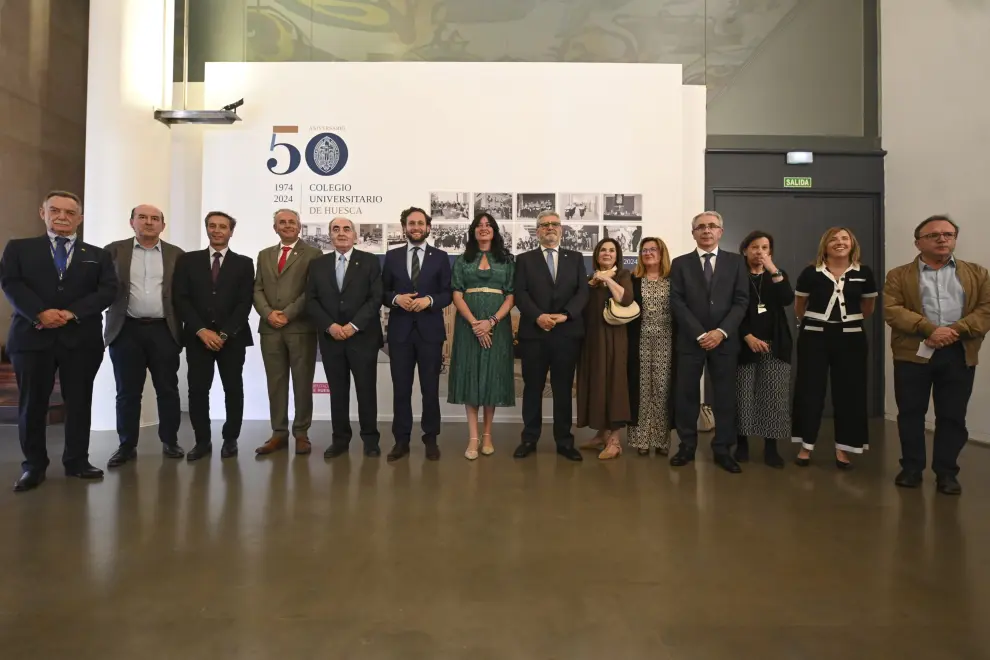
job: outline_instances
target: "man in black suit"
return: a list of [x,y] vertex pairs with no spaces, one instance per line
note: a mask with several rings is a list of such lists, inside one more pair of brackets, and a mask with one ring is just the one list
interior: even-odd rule
[[742,470],[730,454],[730,448],[736,440],[736,367],[740,344],[736,331],[748,308],[749,296],[748,268],[742,255],[720,250],[718,244],[723,232],[723,219],[716,211],[698,214],[692,221],[692,232],[698,248],[674,259],[671,266],[671,307],[678,329],[675,349],[677,362],[675,400],[675,423],[680,442],[679,450],[670,460],[671,466],[684,466],[694,460],[697,444],[697,421],[700,409],[700,382],[706,364],[714,386],[713,410],[716,429],[712,444],[716,464],[734,474]]
[[380,457],[379,436],[377,425],[377,353],[383,345],[380,315],[383,294],[380,265],[376,255],[353,249],[357,230],[350,219],[337,217],[330,223],[330,235],[335,250],[311,262],[308,280],[307,311],[318,329],[320,350],[330,390],[333,437],[331,446],[324,452],[327,459],[347,453],[352,433],[349,415],[350,379],[353,374],[357,394],[360,429],[366,457]]
[[182,346],[180,336],[181,325],[175,310],[172,294],[173,273],[182,249],[159,238],[165,226],[163,211],[151,205],[140,205],[131,210],[130,224],[135,237],[111,243],[105,248],[113,260],[120,285],[116,299],[108,311],[105,339],[113,365],[116,385],[116,423],[120,446],[108,461],[108,468],[118,467],[136,458],[144,384],[149,370],[156,391],[159,417],[158,431],[163,455],[170,458],[182,458],[184,454],[176,439],[181,420],[178,375]]
[[114,300],[119,286],[111,259],[106,251],[77,239],[77,229],[83,220],[80,198],[71,192],[52,191],[43,199],[40,214],[47,228],[47,235],[34,238],[9,240],[0,260],[0,286],[14,309],[6,347],[14,367],[19,391],[18,431],[23,455],[22,474],[13,487],[16,492],[34,489],[44,481],[49,463],[46,445],[47,413],[57,371],[66,411],[63,463],[66,476],[98,480],[104,473],[90,464],[88,457],[93,385],[104,355],[102,313]]
[[187,454],[187,461],[194,461],[212,453],[209,396],[214,377],[214,365],[219,372],[225,395],[226,416],[222,431],[221,458],[236,456],[243,417],[243,368],[247,346],[253,346],[253,337],[247,322],[253,301],[254,267],[251,257],[233,253],[228,246],[237,221],[226,213],[215,211],[207,214],[204,222],[210,242],[208,249],[184,253],[176,265],[173,285],[176,307],[183,324],[182,342],[186,348],[190,420],[193,426],[196,445]]
[[524,384],[522,413],[524,425],[521,443],[514,453],[514,457],[523,458],[534,452],[541,433],[543,392],[549,370],[553,399],[553,432],[559,454],[572,461],[582,461],[582,456],[574,446],[572,428],[572,389],[584,331],[582,312],[590,296],[583,256],[578,252],[558,248],[562,233],[559,215],[551,211],[542,211],[537,218],[537,234],[541,247],[517,256],[514,284],[515,302],[521,314],[518,333]]
[[394,415],[392,429],[396,444],[386,458],[390,462],[398,460],[408,454],[412,427],[412,397],[414,374],[418,366],[423,409],[421,423],[426,459],[437,460],[441,457],[437,442],[441,422],[439,396],[439,381],[442,364],[442,349],[446,336],[443,312],[452,300],[450,263],[448,253],[425,244],[430,232],[431,218],[423,209],[412,207],[402,212],[400,222],[407,239],[407,245],[390,250],[386,255],[382,275],[384,294],[383,304],[390,308],[388,327],[389,356],[393,387]]

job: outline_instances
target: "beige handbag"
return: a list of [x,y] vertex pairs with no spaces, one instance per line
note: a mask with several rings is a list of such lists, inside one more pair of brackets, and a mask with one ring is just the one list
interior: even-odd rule
[[715,430],[715,422],[712,407],[707,404],[702,404],[700,410],[697,425],[697,432],[710,432]]
[[607,324],[615,326],[627,324],[640,316],[641,312],[639,305],[633,300],[629,306],[623,306],[617,303],[613,298],[609,298],[603,312],[603,317]]

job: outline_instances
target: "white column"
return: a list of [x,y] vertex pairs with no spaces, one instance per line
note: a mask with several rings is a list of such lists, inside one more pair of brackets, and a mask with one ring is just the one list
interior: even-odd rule
[[[152,117],[154,109],[170,108],[172,87],[174,0],[90,0],[86,141],[86,173],[83,234],[86,241],[99,246],[134,235],[128,224],[130,209],[145,202],[160,207],[166,216],[166,238],[169,224],[170,170],[170,130]],[[107,353],[95,384],[92,417],[92,430],[111,430],[115,428],[115,387],[111,362]],[[149,376],[142,411],[142,423],[156,423],[157,411]]]

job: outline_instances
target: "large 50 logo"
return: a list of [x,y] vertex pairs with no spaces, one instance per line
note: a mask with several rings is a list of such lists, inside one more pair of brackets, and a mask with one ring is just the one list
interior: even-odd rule
[[[316,135],[306,144],[304,152],[307,165],[315,174],[323,176],[331,176],[340,172],[346,164],[348,159],[348,147],[342,138],[337,134],[324,132]],[[286,175],[295,172],[301,164],[303,155],[295,145],[287,142],[278,142],[279,133],[275,132],[272,136],[270,151],[274,152],[277,147],[284,147],[290,159],[284,171],[277,171],[279,164],[278,158],[274,156],[268,159],[267,166],[270,172],[277,175]]]

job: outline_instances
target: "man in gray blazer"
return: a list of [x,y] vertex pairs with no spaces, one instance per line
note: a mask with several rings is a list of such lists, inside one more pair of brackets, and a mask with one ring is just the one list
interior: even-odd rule
[[312,392],[316,360],[317,334],[314,326],[305,313],[307,280],[310,262],[322,256],[321,250],[308,244],[299,238],[301,226],[298,214],[294,210],[282,209],[274,214],[274,229],[281,242],[263,250],[258,255],[254,291],[254,306],[261,318],[259,328],[262,355],[267,377],[272,435],[266,443],[256,449],[256,454],[263,455],[287,448],[289,432],[288,407],[289,381],[291,377],[295,409],[292,431],[295,441],[295,453],[302,455],[311,453],[311,444],[307,434],[312,423],[313,400]]
[[680,444],[678,451],[670,460],[672,467],[684,466],[694,460],[697,443],[697,423],[700,407],[700,381],[706,365],[714,384],[714,399],[712,403],[716,429],[712,445],[716,464],[730,473],[738,473],[742,470],[730,454],[730,448],[736,441],[736,399],[735,389],[737,360],[740,348],[738,328],[748,308],[750,282],[745,260],[741,255],[718,249],[723,230],[723,219],[716,211],[698,214],[692,221],[692,233],[698,248],[673,260],[670,271],[672,312],[677,325],[675,353],[677,361],[675,399],[675,422]]
[[180,424],[180,404],[177,375],[181,355],[180,324],[173,305],[172,282],[176,262],[183,250],[160,239],[165,223],[163,211],[151,205],[140,205],[131,210],[130,224],[135,237],[111,243],[105,248],[112,258],[120,285],[117,296],[108,311],[104,338],[113,364],[116,386],[116,424],[120,445],[107,464],[111,468],[118,467],[135,458],[139,433],[142,398],[146,376],[150,371],[157,398],[159,417],[159,433],[163,454],[170,458],[181,458],[185,455],[176,438]]

